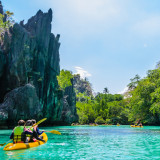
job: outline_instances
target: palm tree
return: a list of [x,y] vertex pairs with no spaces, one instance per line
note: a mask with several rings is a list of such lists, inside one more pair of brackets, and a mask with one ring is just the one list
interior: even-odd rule
[[105,94],[109,93],[109,91],[107,87],[105,87],[103,91],[104,95]]

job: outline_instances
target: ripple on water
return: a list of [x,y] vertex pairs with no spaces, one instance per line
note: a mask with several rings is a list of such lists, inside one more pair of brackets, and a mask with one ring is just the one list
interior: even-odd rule
[[[93,127],[85,126],[78,127],[74,126],[66,127],[55,127],[57,128],[51,127],[45,128],[45,130],[52,130],[52,129],[60,131],[62,133],[61,137],[60,135],[47,134],[49,139],[47,143],[38,147],[25,150],[11,151],[5,152],[0,148],[1,159],[45,159],[57,159],[55,160],[61,159],[100,159],[120,159],[124,160],[126,159],[130,160],[139,159],[160,159],[160,127],[156,127],[154,126],[150,127],[138,128],[131,128],[128,126],[119,126],[121,127],[113,126],[98,126]],[[0,134],[3,139],[0,143],[8,141],[8,136],[11,132],[11,130],[0,130]]]

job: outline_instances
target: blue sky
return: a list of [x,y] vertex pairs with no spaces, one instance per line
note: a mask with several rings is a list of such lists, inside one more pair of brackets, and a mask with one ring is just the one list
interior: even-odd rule
[[19,0],[7,0],[2,1],[4,8],[14,12],[14,17],[17,22],[24,19],[26,21],[40,9],[46,13],[50,7],[53,11],[52,33],[61,35],[60,42],[61,42],[60,53],[60,61],[61,69],[65,69],[73,71],[73,73],[79,73],[83,76],[87,76],[92,85],[95,92],[102,92],[105,87],[108,87],[110,93],[118,93],[122,92],[133,77],[137,74],[145,78],[147,70],[155,68],[157,62],[160,61],[160,0],[82,0],[29,0],[25,1]]

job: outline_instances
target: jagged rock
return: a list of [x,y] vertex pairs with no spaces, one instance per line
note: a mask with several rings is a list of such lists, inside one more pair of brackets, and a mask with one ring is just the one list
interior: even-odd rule
[[2,128],[3,130],[3,128],[7,129],[8,128],[7,124],[8,118],[8,112],[4,110],[0,110],[0,130]]
[[39,101],[38,96],[37,96],[35,87],[30,84],[26,84],[25,86],[17,88],[13,90],[7,94],[6,95],[4,99],[4,101],[0,106],[1,111],[2,109],[8,112],[8,125],[13,125],[17,123],[19,119],[26,119],[24,120],[30,119],[34,117],[37,119],[43,118],[42,107],[39,103]]
[[[17,96],[20,98],[20,95],[16,94],[15,89],[24,86],[29,83],[33,85],[35,89],[38,99],[40,106],[42,106],[41,111],[43,112],[43,116],[47,118],[47,124],[54,124],[62,121],[63,99],[63,95],[59,89],[57,78],[57,74],[58,76],[60,71],[59,58],[59,49],[60,45],[59,41],[60,35],[55,36],[51,32],[52,11],[53,10],[49,9],[48,13],[43,13],[40,9],[36,15],[30,18],[26,24],[20,23],[21,24],[16,24],[5,34],[4,39],[1,43],[0,60],[4,61],[0,65],[0,99],[1,107],[11,108],[11,111],[7,112],[10,113],[15,112],[14,114],[15,116],[20,109],[17,105],[16,111],[12,111],[13,108],[8,106],[13,100],[9,95],[10,100],[7,99],[7,105],[6,103],[6,99],[3,103],[4,97],[7,94]],[[16,118],[13,116],[8,118],[8,122],[10,123]],[[24,109],[30,108],[31,103],[26,103],[27,105]],[[18,113],[16,120],[21,117]],[[17,98],[14,96],[14,100]],[[22,104],[25,101],[21,101]],[[28,94],[28,99],[30,98]],[[72,107],[75,108],[72,104]],[[27,99],[27,93],[26,96]]]
[[92,96],[93,94],[92,93],[92,89],[91,85],[87,79],[81,79],[79,74],[75,75],[74,74],[73,83],[74,87],[78,92],[79,93],[86,93],[87,96]]
[[6,62],[6,58],[4,54],[0,52],[0,77],[3,75],[4,69]]
[[63,104],[62,117],[62,121],[68,124],[70,124],[74,122],[78,122],[78,117],[76,109],[76,94],[74,90],[73,82],[73,78],[72,81],[72,86],[66,87],[65,90],[63,100],[64,106]]
[[0,13],[3,14],[3,7],[1,1],[0,2]]

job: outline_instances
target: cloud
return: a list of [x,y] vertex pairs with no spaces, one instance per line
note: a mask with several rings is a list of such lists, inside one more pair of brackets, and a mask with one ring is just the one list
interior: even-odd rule
[[123,94],[128,91],[128,87],[126,87],[121,91],[117,93],[119,94]]
[[134,26],[133,29],[134,30],[139,34],[141,35],[154,36],[158,35],[159,37],[160,33],[160,16],[158,15],[152,15],[154,16],[149,16],[149,17],[142,21],[137,22]]
[[75,68],[76,72],[75,74],[80,74],[81,78],[85,79],[83,78],[88,77],[93,76],[89,73],[87,73],[89,72],[80,67],[76,66]]
[[45,3],[46,4],[53,9],[54,16],[56,19],[56,23],[60,23],[57,25],[65,27],[67,32],[70,32],[75,33],[77,36],[77,30],[80,36],[85,34],[89,34],[102,33],[108,28],[114,26],[116,26],[119,22],[123,20],[123,18],[121,18],[121,14],[122,14],[124,10],[123,10],[120,2],[116,0],[65,0],[56,0],[52,1],[50,0],[46,0]]

